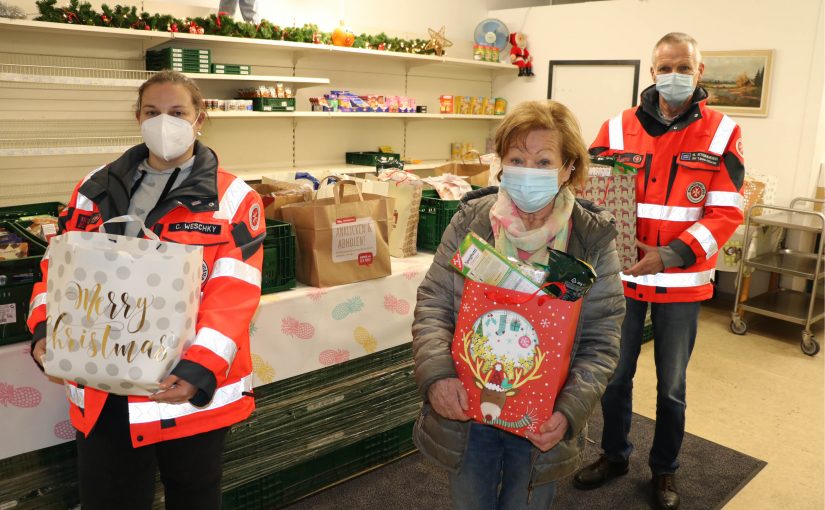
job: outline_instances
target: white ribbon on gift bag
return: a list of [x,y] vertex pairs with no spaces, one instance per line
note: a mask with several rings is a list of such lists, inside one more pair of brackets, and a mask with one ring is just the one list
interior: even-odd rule
[[[44,366],[46,374],[121,395],[149,395],[158,390],[159,382],[167,376],[195,337],[195,326],[200,298],[202,247],[162,241],[136,217],[120,216],[103,223],[98,232],[71,231],[52,238],[48,249],[47,308],[47,349]],[[139,221],[145,239],[105,233],[104,224]]]

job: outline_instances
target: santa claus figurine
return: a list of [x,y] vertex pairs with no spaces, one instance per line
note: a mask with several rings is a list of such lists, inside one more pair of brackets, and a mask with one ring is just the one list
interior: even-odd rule
[[523,33],[513,32],[510,36],[511,49],[510,54],[510,62],[519,67],[519,76],[535,76],[532,70],[532,57],[527,49],[527,38]]

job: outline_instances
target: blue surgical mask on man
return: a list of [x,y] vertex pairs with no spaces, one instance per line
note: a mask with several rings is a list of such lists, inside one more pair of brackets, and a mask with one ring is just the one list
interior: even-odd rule
[[533,213],[547,206],[555,197],[559,190],[558,177],[559,169],[539,169],[502,165],[501,187],[513,201],[518,209],[527,213]]
[[695,88],[693,81],[694,76],[689,74],[672,73],[656,75],[656,89],[668,104],[672,107],[677,107],[683,104],[693,95]]

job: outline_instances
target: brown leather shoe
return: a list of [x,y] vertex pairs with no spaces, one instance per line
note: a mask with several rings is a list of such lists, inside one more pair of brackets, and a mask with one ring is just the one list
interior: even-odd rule
[[572,483],[574,487],[580,490],[588,490],[595,489],[600,487],[609,480],[627,474],[629,470],[629,462],[620,463],[610,462],[605,455],[602,454],[597,461],[583,468],[576,473],[573,479]]
[[678,508],[680,503],[680,499],[675,487],[673,474],[665,474],[663,475],[654,475],[651,482],[653,493],[653,497],[656,507],[663,510],[674,510]]

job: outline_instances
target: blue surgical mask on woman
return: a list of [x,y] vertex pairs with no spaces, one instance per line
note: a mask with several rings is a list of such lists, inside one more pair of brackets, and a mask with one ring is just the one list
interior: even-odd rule
[[664,74],[656,75],[656,89],[659,93],[670,106],[675,107],[682,105],[689,98],[693,95],[695,88],[693,81],[694,75],[675,73]]
[[501,187],[513,201],[518,209],[527,213],[533,213],[547,206],[555,197],[559,190],[558,177],[560,169],[540,169],[502,165]]

